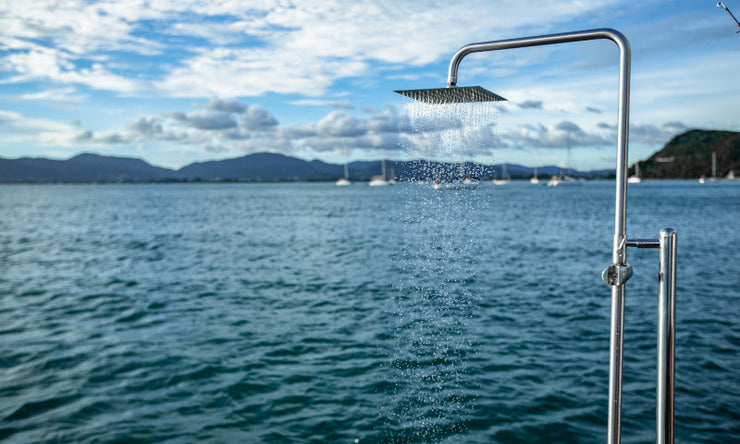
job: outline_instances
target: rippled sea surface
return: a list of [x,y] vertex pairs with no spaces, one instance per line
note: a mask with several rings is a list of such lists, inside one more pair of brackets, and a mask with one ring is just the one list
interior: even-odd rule
[[[434,191],[429,184],[400,184],[387,188],[301,184],[0,185],[0,440],[8,442],[478,443],[561,442],[601,442],[606,441],[610,291],[599,277],[612,258],[614,182],[588,182],[582,187],[555,189],[522,183],[496,187],[486,183],[475,191]],[[678,231],[678,269],[676,379],[676,436],[679,443],[731,443],[740,433],[740,183],[680,182],[649,182],[629,187],[627,232],[631,238],[657,238],[660,228],[670,226]],[[622,442],[654,441],[658,251],[631,249],[627,255],[636,273],[627,285]]]

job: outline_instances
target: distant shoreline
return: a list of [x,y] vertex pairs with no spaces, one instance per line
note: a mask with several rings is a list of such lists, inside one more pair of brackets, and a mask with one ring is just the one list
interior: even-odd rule
[[[263,181],[236,180],[210,181],[201,181],[187,180],[177,181],[173,180],[171,181],[71,181],[47,182],[36,181],[18,182],[14,182],[0,181],[0,186],[31,185],[37,185],[41,186],[50,185],[163,185],[202,184],[206,185],[233,184],[257,185],[262,184],[331,184],[335,180],[305,180],[291,181],[287,180]],[[659,182],[680,182],[699,183],[697,179],[693,178],[661,178],[657,179],[645,179],[642,183]],[[587,182],[614,182],[616,177],[596,177],[585,180]],[[716,181],[707,183],[740,183],[740,180],[731,180],[722,178],[718,178]],[[431,182],[430,180],[399,180],[398,183]],[[528,183],[528,178],[518,178],[510,180],[514,183]],[[353,183],[358,184],[365,184],[369,182],[368,180],[354,180]],[[491,179],[482,179],[483,183],[491,182]],[[547,183],[540,183],[539,186],[545,186]]]
[[[483,180],[506,176],[513,180],[528,180],[536,173],[541,180],[559,174],[568,174],[581,179],[608,180],[615,178],[615,168],[585,171],[550,165],[531,167],[510,163],[488,164],[469,161],[399,160],[356,161],[345,164],[336,164],[315,160],[309,161],[276,153],[261,152],[236,158],[194,163],[176,170],[154,166],[139,158],[106,156],[90,153],[83,153],[66,160],[39,158],[0,159],[0,183],[248,183],[331,182],[347,175],[350,181],[369,181],[372,177],[385,172],[387,177],[402,181],[427,180],[460,180],[465,177]],[[667,179],[694,179],[714,177],[740,176],[740,132],[705,130],[690,130],[674,137],[664,148],[645,160],[640,160],[627,171],[628,176],[636,175],[646,180]]]

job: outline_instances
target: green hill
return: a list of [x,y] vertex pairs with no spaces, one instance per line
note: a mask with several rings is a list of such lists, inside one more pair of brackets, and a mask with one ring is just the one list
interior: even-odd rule
[[[712,173],[712,153],[716,152],[717,164],[717,177],[725,177],[730,170],[740,170],[740,132],[705,130],[690,130],[675,137],[661,150],[644,161],[640,161],[640,169],[643,178],[654,179],[697,178],[701,176],[711,177]],[[629,175],[634,174],[634,166],[630,168]]]

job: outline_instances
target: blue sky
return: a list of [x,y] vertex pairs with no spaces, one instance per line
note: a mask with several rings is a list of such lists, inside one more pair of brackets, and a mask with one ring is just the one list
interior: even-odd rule
[[[463,130],[444,117],[408,104],[391,90],[445,86],[448,62],[458,47],[467,43],[606,27],[618,29],[629,39],[632,51],[630,162],[646,158],[677,134],[691,128],[740,130],[740,35],[731,17],[713,1],[597,1],[565,0],[556,2],[384,0],[360,1],[320,0],[285,1],[259,0],[138,0],[90,1],[4,0],[0,5],[0,157],[70,157],[81,152],[140,157],[155,165],[176,168],[198,161],[227,158],[265,151],[337,163],[364,159],[432,157],[443,159],[518,163],[531,166],[565,163],[567,143],[578,169],[613,168],[615,159],[617,109],[618,49],[607,40],[470,55],[460,67],[459,85],[480,85],[510,100],[486,109]],[[450,149],[451,140],[474,141],[459,150]],[[728,0],[724,3],[738,16],[740,1]]]

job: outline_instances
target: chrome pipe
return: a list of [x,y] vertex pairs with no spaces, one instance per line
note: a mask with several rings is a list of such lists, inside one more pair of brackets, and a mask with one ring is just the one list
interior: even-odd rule
[[615,213],[615,229],[613,243],[612,265],[604,271],[603,278],[608,285],[612,285],[612,295],[610,352],[608,444],[619,444],[621,439],[622,360],[625,291],[624,284],[631,274],[631,269],[626,262],[627,239],[625,234],[626,218],[627,167],[631,54],[630,46],[624,35],[614,29],[598,29],[470,44],[462,47],[454,55],[449,66],[447,88],[455,87],[457,82],[457,74],[460,63],[466,55],[478,52],[546,45],[600,39],[612,40],[619,47],[620,55],[617,150]]
[[626,243],[627,247],[646,248],[659,248],[660,244],[659,240],[651,239],[628,239]]
[[659,241],[660,247],[659,298],[658,302],[657,393],[656,421],[657,425],[657,444],[674,443],[674,431],[675,353],[676,274],[676,260],[677,234],[672,228],[664,228],[660,233]]
[[608,428],[607,433],[608,443],[620,443],[621,437],[622,371],[623,373],[623,343],[625,296],[625,284],[612,286],[611,307],[610,366],[609,391]]

